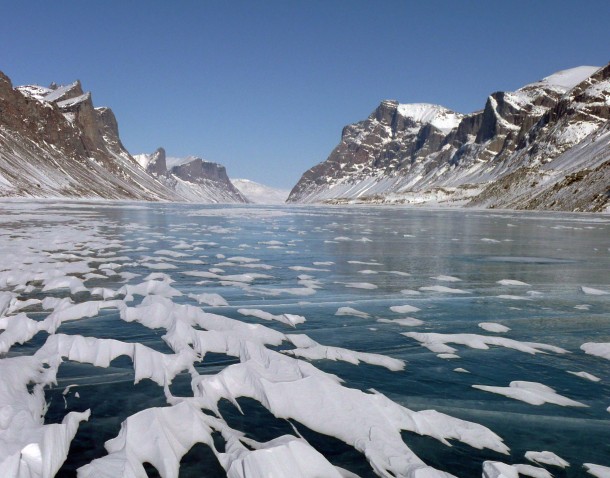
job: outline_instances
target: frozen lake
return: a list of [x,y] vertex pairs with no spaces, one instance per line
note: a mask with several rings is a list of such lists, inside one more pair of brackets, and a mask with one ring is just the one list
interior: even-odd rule
[[524,476],[552,476],[590,476],[584,464],[610,465],[610,217],[602,215],[390,208],[212,206],[170,204],[0,201],[0,476],[36,476],[42,468],[52,475],[89,477],[154,476],[179,477],[264,476],[413,476],[426,470],[429,476],[481,477],[484,461],[528,466],[513,468]]

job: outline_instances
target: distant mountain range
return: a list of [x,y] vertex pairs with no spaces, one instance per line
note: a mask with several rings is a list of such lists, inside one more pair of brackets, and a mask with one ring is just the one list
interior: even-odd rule
[[0,197],[47,197],[125,199],[159,201],[183,201],[213,203],[249,202],[231,183],[223,166],[193,157],[188,158],[167,169],[165,151],[161,148],[151,155],[139,155],[136,160],[121,143],[116,118],[109,108],[93,106],[91,93],[84,92],[79,81],[66,86],[52,85],[48,88],[30,85],[13,88],[10,79],[0,71]]
[[438,105],[422,104],[400,104],[392,100],[383,101],[367,119],[344,127],[339,144],[326,160],[307,171],[290,193],[288,202],[301,203],[443,204],[495,208],[539,209],[575,211],[610,211],[610,65],[601,68],[585,66],[559,72],[512,92],[495,92],[488,97],[483,110],[463,115]]
[[[601,68],[585,66],[562,71],[512,92],[495,92],[488,97],[483,110],[464,115],[435,104],[403,104],[390,100],[383,101],[366,120],[344,127],[340,142],[327,159],[305,173],[287,198],[291,203],[372,204],[425,204],[503,208],[578,211],[610,211],[610,65]],[[121,143],[116,117],[108,107],[94,107],[90,92],[84,92],[79,81],[66,86],[51,85],[47,88],[33,85],[13,88],[10,79],[0,72],[0,197],[98,198],[215,203],[282,203],[288,193],[242,179],[230,180],[223,166],[192,156],[185,158],[167,157],[163,147],[151,154],[131,155]]]

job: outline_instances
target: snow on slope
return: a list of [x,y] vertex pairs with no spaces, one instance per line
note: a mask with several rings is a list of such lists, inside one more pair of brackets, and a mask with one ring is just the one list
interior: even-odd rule
[[198,158],[195,156],[189,155],[191,156],[181,157],[172,157],[170,156],[166,157],[167,170],[171,170],[173,167],[187,164],[192,161]]
[[442,106],[438,105],[422,103],[415,104],[399,104],[397,109],[398,113],[419,123],[425,124],[429,124],[446,133],[457,127],[464,115],[452,111]]
[[233,184],[247,199],[253,203],[262,204],[283,204],[288,197],[289,191],[270,187],[247,179],[230,179]]
[[567,91],[591,76],[601,67],[598,66],[580,66],[574,68],[563,70],[548,76],[539,81],[549,85],[558,86],[566,89]]

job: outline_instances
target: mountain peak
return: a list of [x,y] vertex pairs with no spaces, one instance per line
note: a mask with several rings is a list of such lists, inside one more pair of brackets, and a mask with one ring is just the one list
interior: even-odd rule
[[412,104],[399,104],[397,110],[400,115],[410,118],[415,121],[424,124],[429,124],[446,133],[458,126],[463,116],[462,114],[453,111],[439,105],[424,103],[414,103]]

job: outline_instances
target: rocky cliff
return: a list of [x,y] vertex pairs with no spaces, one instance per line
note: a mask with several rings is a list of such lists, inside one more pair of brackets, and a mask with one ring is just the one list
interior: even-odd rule
[[172,158],[172,164],[168,166],[168,160],[164,148],[158,148],[154,153],[136,155],[135,158],[144,169],[177,195],[181,200],[195,202],[218,203],[245,203],[249,202],[231,182],[227,175],[225,167],[217,163],[209,162],[197,157],[177,158]]
[[421,104],[400,104],[395,101],[383,101],[366,120],[345,127],[339,144],[325,161],[306,172],[291,192],[288,202],[444,203],[474,206],[599,211],[609,206],[609,172],[610,148],[608,134],[610,115],[610,65],[602,68],[580,67],[560,72],[512,92],[496,92],[488,97],[483,110],[465,116],[437,105]]
[[84,93],[79,82],[63,87],[44,88],[35,86],[13,88],[9,78],[0,73],[0,196],[49,197],[77,197],[123,199],[173,200],[173,193],[141,169],[125,149],[119,139],[117,121],[109,108],[94,108],[90,93]]
[[184,179],[167,171],[164,151],[159,150],[144,168],[127,151],[120,140],[118,124],[112,109],[93,106],[91,93],[84,92],[79,81],[66,86],[51,85],[47,88],[33,85],[14,88],[9,78],[0,71],[0,197],[53,197],[215,202],[247,202],[229,181],[222,166],[200,161],[199,170],[194,166],[189,177]]

